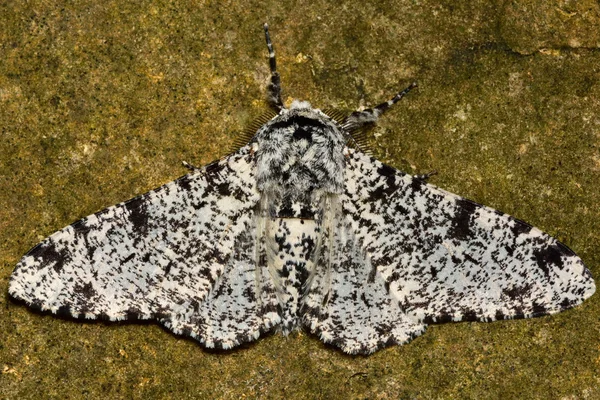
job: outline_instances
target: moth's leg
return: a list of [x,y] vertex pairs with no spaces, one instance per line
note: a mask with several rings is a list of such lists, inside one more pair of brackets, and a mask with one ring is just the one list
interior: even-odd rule
[[413,89],[417,87],[417,83],[412,83],[406,88],[398,93],[391,99],[372,108],[354,112],[347,117],[342,124],[342,126],[347,132],[355,130],[365,125],[376,122],[379,116],[389,109],[393,105],[399,101]]
[[413,178],[419,180],[426,182],[428,181],[431,176],[437,175],[437,171],[434,170],[425,174],[414,175]]
[[275,55],[270,37],[268,30],[268,24],[265,22],[264,27],[266,41],[269,53],[269,62],[271,74],[271,78],[270,82],[268,86],[268,101],[270,105],[279,111],[283,108],[283,104],[281,96],[281,85],[280,76],[276,69],[276,60]]

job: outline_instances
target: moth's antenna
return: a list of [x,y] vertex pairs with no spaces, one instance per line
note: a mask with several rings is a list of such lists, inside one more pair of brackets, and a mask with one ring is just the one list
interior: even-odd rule
[[266,42],[268,48],[269,54],[269,62],[271,74],[271,78],[270,82],[268,86],[268,103],[278,111],[284,108],[281,96],[281,85],[280,76],[276,69],[276,61],[275,54],[268,30],[268,25],[266,22],[263,27],[264,27]]
[[347,117],[342,124],[342,127],[348,132],[353,131],[367,124],[376,122],[379,116],[389,109],[393,105],[399,101],[413,89],[417,87],[417,83],[413,82],[406,88],[397,94],[391,99],[372,108],[354,112]]

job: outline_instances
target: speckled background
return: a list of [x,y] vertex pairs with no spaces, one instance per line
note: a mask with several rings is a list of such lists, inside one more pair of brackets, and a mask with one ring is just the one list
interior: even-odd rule
[[0,399],[49,398],[433,398],[600,398],[600,298],[597,294],[578,308],[558,315],[532,320],[437,325],[407,346],[388,348],[369,357],[349,357],[306,334],[272,335],[232,352],[210,352],[153,324],[80,323],[33,313],[10,300],[6,293],[12,267],[29,248],[54,231],[86,215],[149,190],[185,173],[181,160],[200,165],[226,154],[236,134],[267,108],[264,99],[269,70],[261,23],[270,22],[287,103],[293,98],[309,100],[316,106],[350,110],[382,101],[414,79],[421,86],[386,115],[370,135],[375,156],[411,174],[439,170],[432,183],[523,219],[561,239],[581,256],[596,277],[600,276],[600,6],[597,1],[418,1],[293,1],[263,2],[107,1],[51,2],[0,2]]

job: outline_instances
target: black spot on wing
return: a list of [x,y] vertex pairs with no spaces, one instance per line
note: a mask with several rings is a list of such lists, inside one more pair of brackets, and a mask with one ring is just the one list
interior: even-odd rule
[[97,295],[96,291],[93,287],[91,282],[87,282],[89,283],[81,284],[81,283],[74,285],[74,292],[89,300]]
[[176,184],[184,191],[190,191],[191,189],[190,179],[187,175],[180,178],[176,181]]
[[384,179],[378,179],[379,183],[377,187],[369,192],[369,200],[373,201],[384,198],[397,190],[396,180],[396,175],[397,171],[393,168],[383,164],[377,169],[377,173]]
[[206,174],[205,176],[208,184],[207,190],[204,192],[203,197],[207,196],[211,193],[216,191],[221,194],[224,193],[226,194],[230,192],[229,188],[222,181],[222,177],[226,172],[226,166],[225,166],[218,162],[210,164],[205,168]]
[[[242,186],[237,186],[227,179],[227,176],[234,172],[231,167],[217,162],[206,167],[206,173],[205,177],[208,185],[202,196],[204,198],[215,192],[220,197],[231,197],[239,199],[244,198],[245,195]],[[203,202],[193,206],[198,209],[207,204]]]
[[396,191],[397,187],[395,184],[394,178],[388,178],[374,189],[369,192],[369,201],[374,201],[385,198],[392,193]]
[[512,301],[516,301],[521,302],[528,297],[531,293],[531,284],[527,284],[523,286],[515,286],[508,288],[502,290],[503,295],[507,297]]
[[571,308],[578,303],[577,300],[570,298],[566,297],[560,302],[560,307],[561,305],[562,309],[567,309]]
[[444,309],[439,315],[435,316],[426,316],[423,321],[429,324],[438,324],[451,322],[453,321],[452,314]]
[[135,257],[135,253],[130,253],[132,254],[129,254],[126,258],[121,261],[121,264],[125,264],[131,260]]
[[55,314],[60,317],[67,318],[71,318],[72,316],[71,310],[69,306],[65,305],[63,305],[59,307]]
[[532,314],[536,316],[540,316],[548,314],[548,312],[547,308],[543,304],[539,303],[536,301],[534,301],[532,305]]
[[423,188],[426,184],[426,182],[425,181],[421,179],[417,179],[413,178],[410,185],[413,192],[417,193],[422,192]]
[[472,227],[471,218],[476,209],[479,207],[476,203],[465,199],[456,199],[456,212],[452,220],[452,224],[450,233],[451,237],[461,240],[468,240],[472,235]]
[[511,229],[512,233],[516,236],[518,236],[522,234],[527,234],[531,231],[532,227],[532,226],[522,221],[512,217],[508,217],[513,221],[513,225]]
[[501,310],[497,310],[494,318],[497,320],[503,320],[507,318],[507,316]]
[[52,241],[48,241],[48,242],[40,244],[29,251],[27,255],[32,256],[43,261],[39,263],[40,268],[43,268],[51,264],[56,273],[60,273],[64,267],[65,263],[71,261],[70,253],[65,249],[57,249],[56,244]]
[[362,292],[360,297],[362,301],[367,308],[371,308],[372,306],[371,302],[367,299],[365,294],[366,293]]
[[223,170],[225,167],[218,161],[217,161],[210,164],[205,167],[206,175],[208,177],[213,177],[220,174]]
[[555,266],[562,270],[564,266],[561,256],[563,253],[562,249],[556,244],[552,244],[544,248],[535,250],[534,255],[537,265],[544,273],[547,278],[550,274],[550,265]]
[[430,272],[429,270],[432,280],[438,279],[437,278],[438,272],[439,272],[435,265],[431,265],[430,268]]
[[397,170],[387,165],[383,164],[377,169],[377,173],[382,176],[389,177],[395,177]]
[[144,197],[140,197],[126,203],[125,207],[128,211],[128,218],[133,227],[133,230],[137,233],[143,235],[147,233],[149,219],[145,202]]
[[460,320],[465,321],[476,321],[480,318],[479,317],[478,313],[474,310],[465,309],[464,311],[463,309],[462,319]]
[[165,268],[164,273],[165,276],[169,274],[171,270],[174,263],[172,262],[173,261],[169,262]]
[[124,318],[129,321],[136,321],[142,319],[143,319],[143,313],[136,307],[131,307],[125,312],[125,316]]
[[91,230],[91,227],[87,225],[87,219],[85,218],[77,221],[72,224],[71,225],[77,234],[84,235]]
[[222,197],[229,197],[232,193],[228,182],[224,182],[220,183],[215,187],[218,194]]

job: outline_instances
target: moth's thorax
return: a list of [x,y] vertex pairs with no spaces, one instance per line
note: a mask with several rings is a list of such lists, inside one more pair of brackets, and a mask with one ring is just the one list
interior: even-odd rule
[[289,109],[284,109],[275,117],[259,129],[253,141],[253,145],[256,151],[257,188],[262,193],[272,193],[281,198],[298,199],[313,198],[322,193],[342,193],[344,186],[344,168],[345,164],[344,151],[346,144],[345,135],[338,124],[319,110],[311,108],[309,103],[294,101]]

